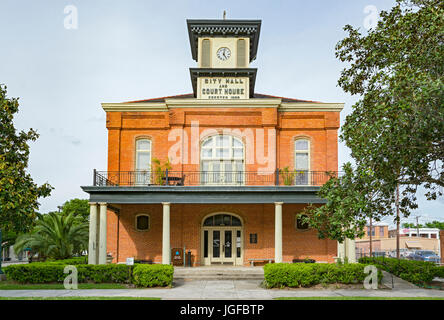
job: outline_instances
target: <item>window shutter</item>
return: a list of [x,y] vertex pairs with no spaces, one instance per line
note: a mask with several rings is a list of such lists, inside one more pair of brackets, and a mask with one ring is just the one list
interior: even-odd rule
[[246,41],[243,39],[239,39],[237,43],[237,66],[240,67],[246,67]]
[[201,67],[205,68],[206,67],[210,67],[210,40],[208,39],[204,39],[202,42],[202,53],[201,57],[202,61],[201,63]]

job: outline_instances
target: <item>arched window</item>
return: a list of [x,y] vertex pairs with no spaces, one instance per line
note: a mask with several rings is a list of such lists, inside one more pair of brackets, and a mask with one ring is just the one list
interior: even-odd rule
[[303,221],[303,217],[304,218],[308,217],[304,215],[300,216],[299,214],[296,214],[295,221],[295,226],[297,230],[308,230],[308,224]]
[[136,184],[141,184],[141,185],[150,183],[151,159],[151,141],[148,139],[137,139],[136,142],[135,166],[136,174],[135,181],[136,179]]
[[140,214],[136,216],[135,222],[135,226],[138,231],[145,231],[149,230],[150,226],[150,219],[149,215],[145,214]]
[[307,139],[296,139],[294,145],[294,150],[295,154],[294,159],[295,159],[295,163],[294,167],[296,172],[295,181],[295,185],[308,185],[310,181],[309,182],[310,160],[310,141]]
[[204,140],[201,146],[201,184],[242,184],[244,181],[244,146],[241,140],[235,137],[228,135],[215,135]]

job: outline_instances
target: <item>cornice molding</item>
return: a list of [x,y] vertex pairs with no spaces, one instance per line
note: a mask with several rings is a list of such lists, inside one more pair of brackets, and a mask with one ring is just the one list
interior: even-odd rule
[[103,103],[101,104],[104,111],[109,112],[164,112],[168,111],[168,108],[164,102],[157,102],[155,103]]
[[311,103],[311,102],[307,103],[303,102],[302,103],[298,102],[294,103],[289,102],[285,102],[280,104],[278,111],[283,112],[311,112],[315,111],[322,112],[340,112],[344,107],[344,103],[321,103],[315,102]]
[[168,112],[170,108],[277,108],[278,112],[340,112],[344,107],[344,103],[316,103],[294,102],[296,103],[282,102],[281,98],[259,99],[247,99],[219,100],[195,99],[184,99],[166,98],[165,102],[121,103],[101,103],[103,110],[107,112]]

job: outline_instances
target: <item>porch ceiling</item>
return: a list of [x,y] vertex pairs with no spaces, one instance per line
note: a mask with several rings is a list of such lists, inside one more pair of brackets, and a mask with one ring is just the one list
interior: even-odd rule
[[188,186],[142,186],[138,187],[134,186],[130,187],[102,186],[81,186],[82,190],[90,194],[90,202],[102,202],[118,204],[151,204],[164,202],[168,202],[180,204],[228,204],[239,203],[237,204],[261,203],[261,204],[278,202],[291,203],[327,203],[324,199],[319,198],[316,193],[321,187],[311,186]]

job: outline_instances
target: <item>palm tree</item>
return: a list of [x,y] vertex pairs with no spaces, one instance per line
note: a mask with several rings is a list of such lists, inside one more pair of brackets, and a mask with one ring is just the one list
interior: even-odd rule
[[17,253],[26,248],[30,248],[32,252],[37,252],[40,258],[66,259],[71,257],[75,254],[80,253],[88,247],[89,226],[88,223],[83,221],[79,218],[74,216],[73,214],[65,215],[61,213],[50,212],[38,220],[35,227],[31,233],[22,235],[18,237],[14,246],[14,249]]

